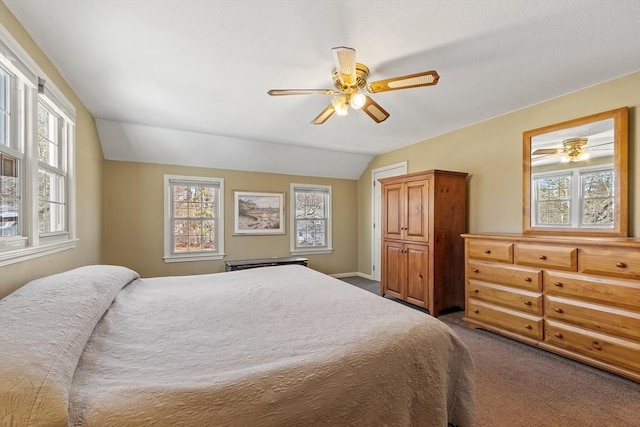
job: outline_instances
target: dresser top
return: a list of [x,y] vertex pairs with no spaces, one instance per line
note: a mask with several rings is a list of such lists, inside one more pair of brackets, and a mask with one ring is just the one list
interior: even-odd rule
[[499,233],[467,233],[460,235],[466,239],[480,239],[501,240],[515,242],[540,243],[550,243],[576,245],[588,245],[628,247],[640,247],[640,239],[629,237],[591,237],[569,236],[535,236],[519,234]]

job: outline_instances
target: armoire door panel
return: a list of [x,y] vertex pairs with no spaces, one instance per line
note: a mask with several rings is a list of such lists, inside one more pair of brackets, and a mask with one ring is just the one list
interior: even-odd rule
[[428,242],[429,230],[428,218],[429,206],[429,180],[420,180],[418,181],[411,181],[406,184],[406,214],[405,239],[412,241]]
[[405,252],[407,264],[407,291],[406,296],[408,302],[426,307],[428,303],[428,289],[427,285],[429,276],[428,267],[428,246],[424,245],[409,244],[405,244]]
[[384,293],[399,298],[404,298],[403,285],[406,275],[405,273],[406,269],[405,255],[403,251],[403,244],[398,242],[389,242],[385,241],[383,244],[383,264],[387,267],[383,272],[383,281]]
[[404,229],[403,220],[404,205],[403,190],[403,184],[394,184],[392,185],[387,185],[383,187],[383,204],[385,207],[382,212],[383,232],[383,238],[394,238],[398,239],[402,238]]

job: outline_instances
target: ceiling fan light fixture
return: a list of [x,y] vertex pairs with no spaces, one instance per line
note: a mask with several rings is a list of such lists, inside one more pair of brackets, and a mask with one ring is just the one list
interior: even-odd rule
[[582,153],[576,154],[571,155],[567,153],[562,156],[561,161],[563,163],[578,162],[583,161],[589,159],[589,153],[584,151]]
[[360,93],[356,93],[351,96],[349,104],[354,110],[358,110],[362,108],[365,105],[366,101],[366,97],[364,94]]
[[343,94],[335,96],[331,99],[331,103],[334,109],[336,114],[342,116],[346,116],[348,113],[349,103],[346,95]]
[[563,148],[564,154],[561,159],[561,162],[565,163],[574,162],[579,162],[585,160],[589,158],[589,153],[584,148],[588,142],[588,138],[584,137],[580,137],[574,138],[567,139],[563,141]]

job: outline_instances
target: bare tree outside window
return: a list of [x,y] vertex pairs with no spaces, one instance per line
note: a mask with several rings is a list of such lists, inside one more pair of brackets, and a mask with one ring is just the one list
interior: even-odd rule
[[614,196],[614,173],[612,169],[591,170],[584,168],[578,168],[565,171],[561,174],[534,176],[534,204],[533,208],[537,225],[548,226],[576,226],[607,227],[613,225],[615,209]]
[[213,252],[217,250],[216,241],[215,193],[216,189],[212,186],[172,185],[173,201],[173,224],[174,242],[173,249],[174,253],[195,252]]
[[295,216],[294,220],[295,224],[295,249],[302,249],[325,248],[328,246],[328,226],[329,214],[328,210],[329,194],[327,190],[320,190],[299,188],[294,190]]
[[612,170],[600,171],[584,173],[581,175],[582,187],[583,215],[582,221],[583,225],[612,225],[614,222],[614,175]]
[[535,180],[536,190],[536,211],[537,223],[540,225],[568,225],[571,221],[571,180],[570,176],[552,176],[550,177],[539,178]]

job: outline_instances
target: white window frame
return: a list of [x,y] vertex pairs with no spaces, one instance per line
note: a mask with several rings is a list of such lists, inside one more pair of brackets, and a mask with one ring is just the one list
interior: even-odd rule
[[[53,84],[47,82],[47,76],[13,38],[4,27],[0,25],[0,65],[11,74],[11,114],[10,145],[0,147],[3,152],[19,160],[20,203],[18,236],[0,237],[0,267],[75,248],[78,240],[76,234],[75,140],[75,108]],[[63,139],[61,143],[65,145],[63,164],[67,178],[65,183],[66,203],[66,228],[65,232],[40,235],[38,221],[38,174],[37,113],[39,100],[49,106],[60,118]]]
[[[290,236],[290,250],[291,254],[328,254],[333,252],[332,239],[332,187],[328,185],[304,184],[298,183],[290,183]],[[327,194],[326,207],[327,216],[326,219],[326,245],[310,248],[297,248],[297,235],[296,237],[297,224],[295,200],[296,193],[305,191],[316,192],[323,192]]]
[[41,105],[57,119],[56,136],[58,144],[56,148],[57,152],[57,161],[55,165],[50,164],[49,162],[39,161],[39,171],[47,172],[62,177],[64,184],[62,191],[63,195],[62,199],[63,209],[63,226],[62,230],[46,231],[39,230],[40,238],[43,239],[55,236],[63,235],[68,233],[68,219],[66,216],[67,212],[67,203],[66,184],[68,180],[67,173],[67,159],[66,152],[69,144],[68,137],[69,128],[68,124],[58,112],[56,106],[44,97],[39,97],[37,105],[38,111]]
[[[548,172],[544,172],[532,174],[532,180],[534,183],[533,192],[531,200],[531,210],[534,220],[534,226],[538,226],[554,228],[576,227],[598,229],[606,229],[613,228],[613,223],[608,225],[583,224],[584,215],[583,208],[583,175],[595,172],[609,171],[613,168],[596,165],[586,167],[567,169],[559,171]],[[550,177],[553,176],[564,176],[569,177],[571,187],[570,212],[570,224],[560,224],[556,225],[550,224],[539,224],[537,207],[538,201],[537,179],[542,178]]]
[[[167,263],[218,260],[223,259],[225,255],[224,250],[224,237],[225,233],[224,210],[224,179],[222,178],[173,175],[164,175],[164,253],[163,260]],[[215,201],[216,207],[216,218],[217,224],[216,233],[217,251],[213,252],[205,252],[173,253],[173,228],[172,224],[173,210],[173,201],[171,195],[171,186],[178,183],[186,183],[194,185],[214,186],[218,186],[217,197]]]

